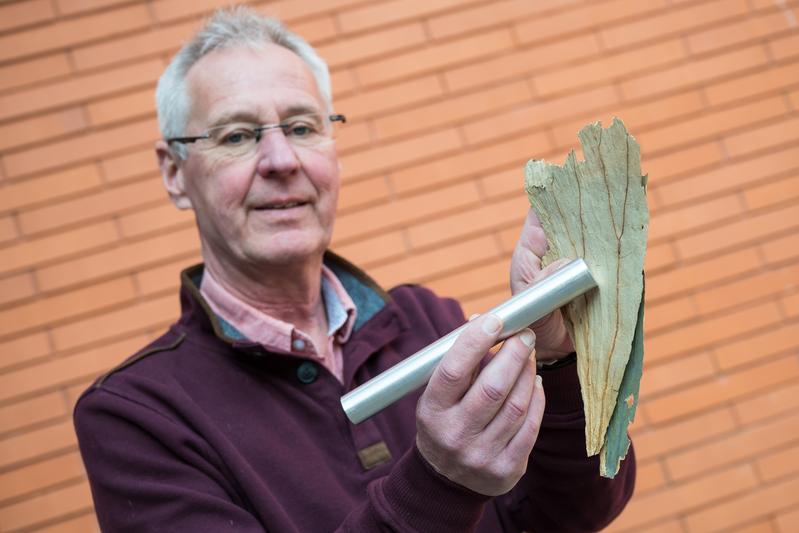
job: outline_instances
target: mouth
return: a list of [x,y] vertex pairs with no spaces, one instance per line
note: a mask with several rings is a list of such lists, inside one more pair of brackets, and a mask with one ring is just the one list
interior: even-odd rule
[[255,210],[263,211],[266,210],[283,210],[290,209],[306,205],[309,202],[301,201],[291,201],[287,202],[278,202],[266,204],[255,207]]

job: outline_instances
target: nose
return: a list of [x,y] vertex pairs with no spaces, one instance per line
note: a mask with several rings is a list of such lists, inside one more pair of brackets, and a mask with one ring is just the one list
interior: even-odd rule
[[258,159],[257,172],[264,177],[279,177],[289,175],[295,172],[300,166],[300,162],[294,149],[285,136],[281,128],[274,128],[263,131],[257,147],[257,155]]

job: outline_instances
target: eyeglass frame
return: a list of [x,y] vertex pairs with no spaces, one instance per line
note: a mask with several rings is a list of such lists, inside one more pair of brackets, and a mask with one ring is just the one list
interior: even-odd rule
[[[175,137],[164,139],[169,144],[174,142],[182,144],[188,144],[196,142],[200,140],[210,139],[211,135],[207,132],[202,135],[194,136]],[[260,142],[261,134],[265,131],[271,129],[280,128],[285,133],[290,124],[286,123],[280,123],[276,124],[269,124],[259,126],[253,129],[257,136],[255,141]],[[333,114],[328,116],[328,120],[331,122],[337,122],[346,123],[346,116],[342,114]]]

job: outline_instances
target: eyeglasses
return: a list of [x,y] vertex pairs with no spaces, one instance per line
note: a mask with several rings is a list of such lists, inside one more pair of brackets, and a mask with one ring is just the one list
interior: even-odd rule
[[339,114],[323,117],[316,115],[301,115],[292,117],[281,123],[275,124],[260,125],[248,123],[231,123],[211,128],[202,135],[196,136],[166,138],[167,143],[195,144],[202,150],[223,158],[244,158],[254,154],[263,135],[267,130],[280,129],[290,144],[296,147],[311,148],[318,147],[332,141],[332,122],[346,123],[346,116]]

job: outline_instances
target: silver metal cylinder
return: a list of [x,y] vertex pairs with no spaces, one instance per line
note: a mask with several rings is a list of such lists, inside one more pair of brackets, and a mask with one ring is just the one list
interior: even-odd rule
[[[466,324],[417,352],[391,368],[346,394],[341,399],[342,406],[348,418],[354,423],[360,423],[426,383],[444,354],[451,348]],[[503,326],[499,339],[506,339],[580,295],[597,286],[585,262],[578,257],[551,275],[488,311],[501,319]]]

